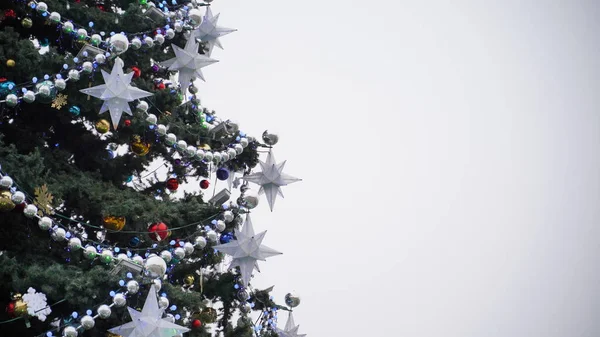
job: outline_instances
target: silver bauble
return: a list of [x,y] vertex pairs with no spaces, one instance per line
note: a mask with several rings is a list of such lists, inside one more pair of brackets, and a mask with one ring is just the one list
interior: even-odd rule
[[73,31],[74,27],[73,23],[69,21],[68,21],[64,23],[63,22],[62,28],[65,33],[71,33]]
[[158,45],[162,45],[165,41],[165,39],[164,35],[160,34],[157,34],[154,39],[155,39],[155,40]]
[[91,73],[93,70],[93,64],[91,62],[87,61],[82,64],[82,71],[87,74]]
[[254,192],[250,190],[249,190],[244,193],[244,194],[242,198],[245,207],[249,209],[253,209],[254,208],[258,205],[259,201],[259,196]]
[[82,40],[86,39],[88,35],[87,31],[85,29],[81,28],[77,30],[77,39]]
[[11,177],[7,176],[3,176],[0,180],[0,187],[4,189],[9,189],[11,186],[12,188],[13,180]]
[[225,211],[223,214],[223,220],[228,223],[234,220],[234,216],[233,212],[229,211]]
[[278,135],[277,135],[273,133],[269,133],[268,130],[265,130],[262,135],[262,138],[265,143],[266,144],[272,146],[276,144],[277,144],[278,140]]
[[52,225],[52,223],[53,223],[51,218],[44,216],[38,221],[38,225],[40,229],[44,230],[48,230]]
[[244,147],[244,148],[248,146],[249,142],[247,138],[243,137],[242,137],[239,142],[242,147]]
[[68,78],[73,81],[78,81],[80,79],[80,75],[79,71],[75,70],[76,69],[71,69],[68,73]]
[[185,150],[187,147],[187,142],[186,142],[183,140],[179,140],[177,143],[177,149],[181,151]]
[[102,37],[98,34],[93,34],[90,39],[91,44],[95,46],[99,45],[102,41]]
[[141,48],[142,44],[142,41],[138,38],[136,37],[131,40],[131,47],[136,50]]
[[23,203],[25,200],[25,195],[23,192],[19,191],[13,193],[11,199],[14,203],[18,205]]
[[218,237],[217,233],[213,230],[208,230],[206,234],[207,239],[212,242],[216,242]]
[[53,22],[54,23],[59,23],[61,20],[61,15],[57,12],[51,12],[49,16],[49,20]]
[[103,319],[110,317],[111,313],[111,308],[107,305],[104,304],[97,308],[97,310],[98,316]]
[[81,241],[80,239],[76,237],[72,237],[69,241],[69,243],[68,245],[70,250],[75,251],[81,249],[82,245]]
[[109,44],[111,52],[117,55],[124,53],[128,48],[129,46],[129,41],[128,39],[125,35],[121,34],[114,34],[110,39]]
[[144,38],[144,42],[148,48],[150,48],[154,46],[154,41],[151,37],[147,36],[148,37]]
[[195,156],[196,152],[196,148],[192,145],[188,145],[188,147],[186,149],[185,153],[188,157],[192,157]]
[[166,35],[165,35],[167,39],[173,39],[175,36],[175,31],[171,28],[170,28],[166,30]]
[[157,116],[153,114],[148,114],[148,116],[146,118],[146,122],[147,122],[152,125],[156,124],[158,119],[157,120]]
[[64,90],[65,89],[67,84],[65,80],[63,79],[56,79],[54,82],[55,87],[60,91]]
[[183,247],[184,250],[186,255],[191,255],[194,251],[194,245],[192,243],[188,242],[186,242]]
[[207,162],[211,162],[213,159],[213,153],[209,151],[210,152],[205,152],[204,160]]
[[227,151],[228,154],[230,158],[234,159],[237,155],[237,151],[235,149],[231,148],[230,147]]
[[152,278],[161,277],[165,274],[167,267],[165,260],[162,257],[154,255],[146,259],[145,266],[146,273]]
[[176,143],[177,139],[176,135],[172,133],[170,133],[166,135],[165,140],[166,143],[171,146],[172,145]]
[[132,259],[133,262],[139,265],[143,265],[144,259],[139,255],[135,255]]
[[92,260],[97,257],[97,251],[95,247],[93,246],[88,246],[84,249],[83,253],[85,258]]
[[48,5],[44,2],[38,2],[36,8],[36,10],[40,13],[42,13],[47,12],[48,8]]
[[127,282],[126,287],[129,293],[134,294],[138,292],[139,290],[139,286],[138,282],[134,280],[131,280]]
[[18,97],[14,94],[8,94],[5,99],[6,104],[10,107],[15,107],[18,103]]
[[68,326],[64,328],[63,332],[63,336],[66,337],[77,337],[78,335],[77,329],[75,327],[71,326]]
[[222,157],[221,154],[222,153],[216,152],[214,153],[213,154],[213,160],[215,163],[219,163],[220,162]]
[[156,129],[158,134],[161,135],[165,135],[167,131],[167,130],[166,126],[162,124],[158,124]]
[[225,222],[221,220],[218,220],[215,225],[215,228],[217,232],[223,232],[221,231],[225,230],[226,226]]
[[160,253],[161,258],[167,263],[171,261],[172,260],[172,256],[171,252],[165,250]]
[[195,158],[199,160],[202,160],[203,159],[205,155],[205,151],[201,149],[197,149],[196,151]]
[[203,16],[201,11],[195,7],[188,12],[188,16],[192,25],[199,25],[201,22]]
[[35,101],[35,94],[33,91],[29,90],[23,94],[23,95],[22,99],[27,103],[31,103]]
[[298,306],[300,303],[300,297],[294,293],[289,293],[285,295],[285,302],[288,306],[293,308]]
[[56,230],[52,232],[51,237],[54,241],[62,241],[65,239],[66,235],[66,231],[62,228],[57,228]]
[[161,296],[160,298],[159,296],[158,302],[159,308],[167,308],[169,305],[169,301],[167,297]]
[[118,307],[122,307],[126,305],[126,297],[121,293],[117,293],[113,298],[113,303]]
[[235,144],[234,147],[234,149],[238,155],[242,153],[243,153],[243,151],[244,147],[240,144]]
[[160,279],[156,278],[157,279],[152,280],[152,286],[156,292],[160,291],[160,290],[162,287],[162,283]]
[[163,319],[171,323],[174,323],[175,322],[175,318],[174,315],[170,314],[166,314],[166,317],[164,318]]
[[86,330],[92,329],[94,327],[95,323],[95,321],[93,317],[88,315],[82,317],[80,323],[82,327]]
[[30,218],[32,218],[37,214],[38,210],[39,209],[35,206],[36,205],[30,204],[26,206],[24,210],[24,215]]
[[175,256],[179,259],[183,259],[185,257],[185,253],[186,254],[184,249],[180,247],[176,248],[175,248],[174,252],[173,252]]
[[248,303],[244,303],[239,305],[241,306],[239,307],[241,312],[247,314],[251,312],[252,308],[250,304]]
[[205,238],[201,236],[199,236],[195,238],[195,242],[196,246],[200,249],[202,249],[206,246],[207,242]]
[[[141,101],[137,104],[136,108],[138,111],[143,112],[147,112],[147,111],[149,108],[149,104],[145,101]],[[151,124],[155,124],[157,122],[155,122]],[[156,116],[155,117],[156,119]]]
[[96,63],[100,64],[104,64],[106,61],[106,56],[103,54],[100,53],[96,55],[95,58]]

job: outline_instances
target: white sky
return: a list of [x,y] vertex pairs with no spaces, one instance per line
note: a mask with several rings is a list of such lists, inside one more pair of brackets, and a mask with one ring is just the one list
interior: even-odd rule
[[302,297],[302,304],[293,312],[300,331],[311,337],[334,336],[520,337],[599,336],[600,322],[596,316],[600,309],[600,206],[600,118],[598,112],[600,94],[599,6],[595,1],[372,1],[334,0],[315,2],[216,0],[212,12],[221,14],[220,25],[240,30],[221,39],[226,50],[216,50],[212,56],[221,62],[203,69],[207,82],[200,87],[203,106],[216,110],[219,117],[236,119],[247,133],[258,136],[266,129],[279,132],[280,142],[275,148],[276,160],[288,160],[286,172],[305,180],[284,188],[285,199],[279,200],[271,214],[264,199],[252,218],[257,231],[268,230],[264,244],[285,253],[261,263],[262,273],[253,281],[257,289],[275,285],[274,296],[282,303],[284,294],[295,289]]

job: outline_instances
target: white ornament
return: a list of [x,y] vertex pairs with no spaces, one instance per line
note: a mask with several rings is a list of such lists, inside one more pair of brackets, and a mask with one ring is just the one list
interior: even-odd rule
[[79,28],[77,32],[77,38],[81,40],[83,40],[87,38],[88,34],[86,30],[82,28]]
[[165,250],[160,253],[161,257],[164,261],[168,263],[169,262],[172,260],[172,254],[168,251]]
[[234,216],[233,212],[229,211],[225,211],[223,214],[223,217],[224,221],[228,223],[234,220]]
[[202,249],[206,246],[207,242],[205,238],[201,236],[197,236],[199,237],[196,237],[195,242],[196,246]]
[[182,259],[185,257],[185,250],[183,248],[179,247],[175,249],[173,253],[174,253],[175,256],[177,256],[177,258]]
[[92,260],[97,257],[97,251],[95,247],[93,246],[88,246],[84,249],[83,253],[85,258]]
[[249,143],[248,139],[244,137],[245,138],[241,138],[239,142],[241,146],[245,148],[246,147],[247,147]]
[[62,241],[65,239],[66,235],[66,231],[62,228],[58,228],[51,234],[51,238],[55,241]]
[[174,145],[177,140],[176,134],[170,133],[166,135],[165,142],[169,145]]
[[8,176],[3,176],[0,180],[0,187],[4,189],[8,189],[12,186],[13,182],[13,179]]
[[139,290],[139,286],[138,282],[134,280],[131,280],[127,282],[126,287],[129,293],[134,294],[138,292]]
[[133,38],[131,42],[131,47],[136,50],[141,48],[142,44],[142,42],[139,38],[135,37],[137,38]]
[[218,237],[217,233],[213,230],[208,230],[206,234],[207,239],[212,242],[216,242]]
[[190,145],[186,148],[186,155],[190,157],[191,157],[195,156],[196,152],[196,148],[194,146]]
[[91,37],[90,41],[92,45],[96,46],[100,44],[102,40],[101,36],[98,34],[93,34]]
[[194,38],[200,39],[202,41],[208,44],[208,57],[212,53],[213,47],[216,46],[222,49],[223,48],[219,40],[219,38],[223,36],[236,31],[236,29],[234,29],[217,26],[219,15],[213,16],[211,9],[207,6],[206,13],[204,19],[198,28],[193,31]]
[[82,64],[82,71],[87,74],[91,73],[93,70],[93,64],[91,62],[87,61]]
[[145,263],[145,267],[146,271],[150,277],[156,278],[157,277],[161,277],[165,274],[167,267],[165,260],[163,258],[156,255],[147,258]]
[[14,203],[18,205],[23,203],[25,200],[25,196],[23,192],[19,191],[18,191],[14,193],[13,194],[11,198],[11,199]]
[[70,250],[76,251],[80,249],[82,244],[80,239],[76,237],[72,237],[69,241],[69,246]]
[[198,25],[201,23],[202,17],[203,16],[200,10],[196,8],[192,8],[188,13],[188,16],[192,25]]
[[24,93],[22,99],[27,103],[31,103],[35,101],[35,94],[33,91],[29,90]]
[[78,333],[75,327],[71,326],[68,326],[64,328],[63,332],[63,336],[66,337],[77,337],[78,335]]
[[52,225],[52,223],[53,223],[51,218],[44,216],[38,221],[38,225],[40,229],[44,230],[48,230]]
[[243,151],[244,147],[240,144],[235,144],[234,147],[234,149],[238,155],[242,153],[243,153]]
[[153,47],[154,43],[154,41],[151,37],[147,36],[148,37],[144,38],[144,42],[147,46],[149,48]]
[[135,255],[132,259],[133,262],[139,265],[143,265],[144,259],[139,255]]
[[48,9],[48,7],[46,3],[44,2],[40,2],[38,3],[37,4],[37,8],[36,8],[38,12],[43,13],[47,11]]
[[57,12],[52,12],[49,16],[50,21],[51,21],[55,23],[59,23],[61,20],[61,15]]
[[88,330],[93,328],[95,324],[95,321],[93,317],[88,315],[82,317],[80,322],[82,326],[85,330]]
[[38,293],[35,289],[30,287],[27,292],[22,298],[25,303],[27,303],[27,310],[29,315],[37,317],[42,322],[46,320],[47,316],[51,314],[52,310],[47,304],[47,299],[45,293]]
[[65,80],[63,79],[56,79],[54,82],[55,87],[60,91],[64,90],[65,89],[67,84]]
[[192,79],[196,77],[204,81],[204,77],[201,71],[202,68],[218,61],[198,53],[198,43],[192,38],[186,42],[185,48],[181,48],[174,44],[172,46],[175,53],[175,57],[161,63],[162,66],[167,66],[170,71],[179,71],[179,81],[181,89],[184,91],[189,87],[192,82]]
[[115,306],[120,307],[124,306],[126,304],[126,300],[125,296],[121,293],[117,293],[113,298],[113,304],[114,302]]
[[213,154],[213,160],[215,163],[219,163],[220,162],[222,157],[221,154],[222,153],[216,152],[214,153]]
[[126,36],[122,34],[114,34],[110,39],[109,46],[110,44],[110,49],[114,54],[118,55],[125,52],[127,50],[129,46],[129,42]]
[[185,150],[187,147],[187,143],[183,140],[179,140],[177,143],[177,149],[181,151]]
[[188,242],[186,242],[183,247],[184,250],[186,255],[191,255],[194,251],[194,245],[192,243]]
[[204,158],[206,162],[211,162],[213,158],[213,153],[211,152],[206,152]]
[[224,221],[220,220],[218,220],[215,226],[216,231],[218,232],[222,232],[226,227],[226,225]]
[[200,149],[197,149],[195,155],[198,160],[202,160],[204,158],[205,154],[204,150]]
[[64,23],[63,24],[62,28],[65,33],[71,33],[73,31],[74,27],[73,23],[69,21],[68,21]]
[[104,64],[106,61],[106,56],[103,54],[97,54],[95,57],[96,62],[99,64]]
[[161,135],[165,135],[167,131],[167,129],[165,125],[159,124],[157,126],[157,132]]
[[137,104],[136,108],[138,111],[143,112],[147,112],[147,111],[149,108],[149,104],[145,101],[141,101]]
[[172,29],[170,28],[166,30],[166,38],[169,39],[169,40],[174,38],[175,36],[175,31]]
[[167,297],[161,296],[158,301],[159,308],[167,308],[169,305],[169,301]]
[[80,75],[79,71],[75,70],[76,69],[71,69],[68,73],[68,78],[73,81],[78,81],[80,79]]
[[97,310],[98,316],[103,319],[110,317],[111,313],[111,308],[107,305],[104,304],[97,308]]
[[156,124],[157,122],[157,116],[153,114],[148,114],[148,116],[146,118],[146,122],[147,122],[152,125]]
[[164,35],[160,34],[157,34],[155,37],[155,41],[160,45],[161,45],[165,42],[165,38]]
[[8,94],[5,99],[6,103],[9,107],[15,107],[18,103],[18,97],[14,94]]
[[157,278],[157,279],[152,280],[152,286],[154,289],[154,290],[158,292],[162,287],[162,283],[160,279]]
[[34,217],[37,214],[38,210],[36,206],[32,204],[30,204],[26,206],[24,210],[24,215],[30,218]]

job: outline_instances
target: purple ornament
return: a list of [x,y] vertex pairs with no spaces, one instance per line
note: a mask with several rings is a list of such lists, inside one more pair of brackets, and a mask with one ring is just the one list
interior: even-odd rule
[[229,176],[229,171],[225,168],[219,168],[216,173],[218,179],[221,180],[227,180]]
[[153,64],[152,67],[152,71],[157,72],[160,70],[159,66],[157,64]]

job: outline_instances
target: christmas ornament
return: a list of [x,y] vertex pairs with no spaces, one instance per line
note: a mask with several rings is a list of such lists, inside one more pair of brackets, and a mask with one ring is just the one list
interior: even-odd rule
[[131,68],[132,72],[134,73],[133,78],[139,78],[141,75],[141,70],[137,67],[135,66]]
[[190,274],[189,274],[185,276],[183,281],[185,285],[189,286],[193,285],[193,284],[195,280],[194,276]]
[[5,97],[9,94],[16,94],[17,92],[15,83],[10,81],[8,81],[0,83],[0,97]]
[[147,274],[151,277],[155,278],[164,276],[166,271],[167,267],[165,260],[161,257],[156,255],[152,255],[146,259],[144,266]]
[[7,308],[7,312],[10,317],[23,317],[28,315],[28,311],[27,304],[25,301],[23,301],[22,295],[17,293],[12,297],[12,301],[8,304]]
[[148,227],[149,236],[152,240],[157,241],[161,241],[167,238],[168,236],[168,226],[165,224],[161,222],[157,223],[154,223]]
[[38,213],[38,209],[35,205],[31,204],[29,204],[24,208],[23,212],[26,217],[31,218],[35,217]]
[[35,198],[33,202],[36,207],[37,205],[38,211],[38,215],[42,216],[46,214],[53,214],[52,205],[53,199],[54,201],[54,196],[49,192],[46,183],[40,187],[36,187],[34,190]]
[[126,287],[128,292],[132,294],[134,294],[138,292],[139,290],[139,284],[138,282],[134,280],[131,280],[127,282]]
[[131,151],[137,155],[142,156],[146,155],[149,151],[151,146],[150,143],[147,143],[142,141],[140,136],[136,135],[134,135],[132,143],[131,141],[130,147]]
[[23,192],[19,191],[18,191],[14,193],[13,192],[11,199],[15,204],[22,204],[25,200],[25,196]]
[[179,185],[179,183],[177,179],[175,178],[169,178],[166,182],[166,188],[170,190],[171,191],[175,191],[178,189]]
[[222,180],[227,180],[229,176],[229,171],[225,168],[219,168],[216,173],[217,179]]
[[261,186],[258,194],[266,194],[267,199],[272,212],[278,194],[283,197],[281,187],[302,180],[286,174],[282,172],[286,162],[287,161],[277,164],[273,155],[270,151],[265,162],[260,161],[262,172],[252,174],[242,177],[243,180],[257,184]]
[[69,112],[72,116],[76,117],[80,115],[80,108],[77,106],[72,106],[69,108]]
[[56,109],[59,110],[67,104],[68,95],[58,94],[51,104],[51,107]]
[[289,312],[288,320],[287,321],[285,326],[283,330],[276,328],[276,331],[279,336],[280,337],[303,337],[307,335],[305,334],[298,334],[299,325],[297,326],[294,321],[293,317],[292,312]]
[[266,144],[272,146],[278,143],[278,136],[277,134],[269,133],[268,130],[265,130],[262,135],[262,138],[265,143]]
[[285,295],[285,302],[288,306],[293,308],[298,306],[300,303],[300,297],[297,295],[293,293],[289,293]]
[[[110,39],[109,43],[110,49],[114,54],[118,55],[124,52],[128,49],[129,45],[129,41],[127,37],[125,35],[121,34],[114,34]],[[105,80],[105,82],[109,82],[107,81]]]
[[223,48],[218,38],[233,32],[237,30],[235,29],[221,27],[217,25],[220,13],[213,17],[212,10],[208,6],[206,9],[206,13],[202,22],[199,27],[192,32],[193,39],[200,39],[201,41],[206,43],[208,48],[207,55],[210,56],[212,52],[214,45],[222,49]]
[[[133,72],[126,74],[123,73],[124,62],[117,56],[111,73],[102,70],[102,74],[104,79],[105,84],[90,88],[79,90],[83,93],[99,98],[104,101],[100,113],[109,110],[114,129],[116,130],[123,112],[132,115],[128,102],[153,95],[150,93],[131,86],[130,84],[133,76]],[[118,35],[124,36],[120,34],[114,34],[113,38]]]
[[107,133],[110,129],[110,125],[108,121],[104,119],[100,119],[102,120],[97,121],[95,125],[96,130],[100,133],[103,134]]
[[166,66],[170,71],[179,71],[179,83],[184,93],[192,81],[192,79],[196,77],[204,81],[204,77],[200,69],[218,61],[198,53],[198,44],[194,38],[190,38],[183,49],[174,44],[172,46],[175,53],[176,57],[161,63],[162,66]]
[[201,249],[205,247],[207,243],[206,238],[205,238],[201,236],[197,236],[195,240],[195,245],[199,248]]
[[263,261],[267,258],[281,253],[261,244],[267,231],[255,235],[250,216],[248,213],[242,230],[235,230],[235,235],[237,239],[224,244],[214,246],[214,249],[234,257],[229,268],[239,267],[244,286],[247,287],[255,267],[259,272],[257,261],[259,260]]
[[137,247],[139,245],[140,241],[141,241],[139,237],[135,236],[130,239],[129,244],[132,247]]
[[123,229],[126,223],[126,218],[123,216],[105,216],[103,219],[103,224],[104,228],[115,231],[119,231]]
[[58,91],[56,87],[52,81],[46,80],[35,85],[37,96],[37,100],[42,103],[46,104],[52,102],[57,96]]
[[8,67],[15,67],[16,63],[13,59],[10,59],[6,61],[7,68]]
[[201,321],[198,319],[194,319],[192,322],[192,327],[195,328],[199,328],[201,325]]
[[[241,199],[242,203],[240,205],[245,207],[249,209],[253,209],[257,206],[259,202],[259,198],[257,194],[251,191],[247,191],[242,195]],[[239,203],[239,198],[238,200],[238,205]]]
[[206,323],[212,323],[216,321],[217,317],[217,313],[215,309],[211,307],[206,307],[204,308],[203,308],[200,314],[200,320]]
[[21,22],[21,24],[23,27],[28,29],[32,27],[33,23],[32,19],[27,17],[28,18],[24,18]]
[[0,192],[0,212],[8,212],[14,209],[16,205],[15,204],[12,199],[12,195],[10,191],[4,190]]
[[130,127],[131,125],[131,120],[127,119],[124,121],[124,124],[126,127]]
[[110,307],[108,305],[102,304],[104,305],[100,305],[97,310],[97,313],[100,318],[105,319],[109,318],[112,312]]
[[129,307],[128,308],[132,321],[117,327],[108,330],[112,333],[119,334],[125,337],[172,337],[189,331],[189,329],[170,322],[162,318],[165,309],[159,309],[156,291],[151,287],[141,312]]

